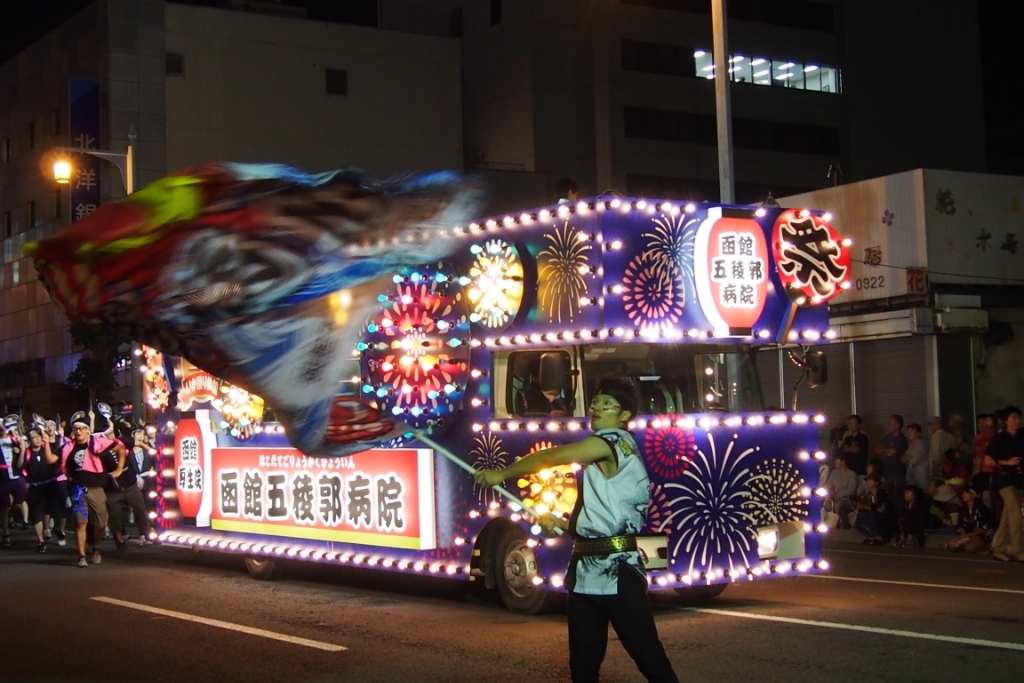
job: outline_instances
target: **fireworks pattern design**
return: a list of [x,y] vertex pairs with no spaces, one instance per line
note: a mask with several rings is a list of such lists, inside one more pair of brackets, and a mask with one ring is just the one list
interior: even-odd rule
[[[475,446],[468,455],[473,459],[473,467],[478,470],[495,470],[504,468],[508,463],[509,452],[505,449],[503,441],[488,430],[473,438]],[[492,487],[484,487],[474,483],[474,488],[477,493],[477,499],[481,504],[486,505],[499,500],[500,496]]]
[[625,269],[623,277],[623,304],[628,317],[637,326],[646,331],[664,331],[679,324],[687,301],[687,282],[693,282],[693,254],[697,223],[696,219],[686,222],[685,216],[663,214],[653,219],[653,227],[641,236],[647,240],[645,250],[631,260]]
[[551,322],[573,322],[580,311],[580,300],[589,292],[584,274],[589,271],[588,256],[592,248],[584,233],[566,223],[543,236],[550,243],[537,255],[540,311]]
[[688,557],[688,572],[695,567],[708,567],[713,560],[727,561],[729,569],[751,566],[751,555],[756,556],[755,519],[751,512],[751,494],[749,488],[753,473],[747,458],[758,451],[760,447],[741,447],[735,435],[723,446],[716,444],[713,434],[708,433],[708,452],[699,447],[690,467],[683,473],[681,482],[668,482],[663,487],[675,497],[668,501],[669,513],[662,525],[672,521],[677,530],[670,548],[671,561],[681,567]]
[[644,441],[645,465],[659,477],[669,480],[678,478],[691,466],[693,458],[696,452],[696,439],[691,429],[687,430],[674,426],[646,430]]
[[517,248],[504,240],[495,238],[487,241],[482,245],[473,245],[470,250],[475,259],[469,270],[470,284],[467,293],[473,312],[472,320],[492,329],[503,329],[514,319],[521,305],[524,291],[524,269]]
[[807,484],[795,466],[778,458],[771,458],[755,466],[750,484],[751,497],[749,508],[758,525],[797,521],[806,518],[809,510],[809,500],[800,492]]

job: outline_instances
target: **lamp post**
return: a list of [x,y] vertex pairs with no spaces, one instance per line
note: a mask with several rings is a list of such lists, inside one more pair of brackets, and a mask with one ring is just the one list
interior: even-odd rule
[[713,56],[715,84],[720,192],[720,202],[727,204],[735,203],[735,185],[733,167],[733,154],[729,70],[730,66],[727,42],[726,17],[726,0],[712,0]]
[[[118,168],[127,194],[132,194],[135,189],[135,143],[137,136],[134,125],[130,123],[127,135],[128,141],[125,152],[66,147],[56,147],[56,151],[68,154],[86,154],[109,161]],[[130,355],[131,363],[131,396],[133,421],[144,416],[142,405],[142,386],[139,362],[141,350],[137,343],[132,342]],[[58,184],[65,185],[70,183],[73,173],[72,163],[65,158],[60,158],[54,164],[53,171],[54,179]]]

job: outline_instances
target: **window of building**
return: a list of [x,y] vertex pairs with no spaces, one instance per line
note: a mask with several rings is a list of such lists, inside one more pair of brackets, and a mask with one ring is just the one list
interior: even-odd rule
[[[841,136],[838,128],[812,125],[738,118],[733,118],[733,139],[735,147],[748,149],[838,156],[841,152]],[[624,135],[628,138],[656,140],[683,143],[713,145],[717,144],[717,123],[714,115],[633,107],[624,107]]]
[[13,229],[12,214],[9,210],[3,213],[3,238],[6,239],[11,237],[13,233]]
[[166,56],[166,74],[172,76],[184,76],[184,54],[168,52]]
[[0,142],[0,159],[5,163],[11,161],[11,141],[9,137],[4,137]]
[[494,26],[501,23],[502,19],[502,0],[490,0],[490,25]]
[[337,69],[325,68],[326,80],[326,93],[329,95],[347,96],[347,71],[342,69]]
[[30,122],[26,128],[28,147],[30,149],[35,149],[35,126],[34,122]]
[[695,52],[689,47],[632,40],[623,40],[621,45],[622,53],[622,67],[626,70],[665,75],[682,76],[688,76],[694,73],[695,67]]
[[458,7],[451,10],[449,14],[449,37],[463,37],[464,23],[463,7]]
[[[830,33],[835,33],[835,11],[832,5],[812,0],[772,0],[768,3],[764,0],[729,0],[727,4],[727,19]],[[649,7],[659,9],[711,16],[711,4],[706,0],[621,0],[622,4]]]
[[[729,77],[731,81],[836,94],[840,92],[839,70],[834,67],[811,63],[800,63],[786,59],[770,59],[763,56],[736,54],[729,57]],[[692,73],[698,77],[713,79],[715,74],[715,67],[711,52],[698,48],[694,53],[694,69]]]
[[[716,202],[720,200],[720,182],[716,179],[705,179],[626,173],[626,192],[628,196],[687,201],[701,201]],[[769,194],[776,196],[789,196],[809,192],[814,188],[783,185],[776,183],[735,182],[735,197],[738,204],[754,204],[762,202]]]

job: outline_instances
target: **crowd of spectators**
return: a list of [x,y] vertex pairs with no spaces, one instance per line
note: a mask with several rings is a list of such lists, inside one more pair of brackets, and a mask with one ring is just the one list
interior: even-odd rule
[[78,411],[64,424],[34,415],[28,425],[18,414],[5,416],[0,434],[0,544],[6,550],[12,547],[10,531],[13,524],[35,530],[37,552],[45,553],[54,541],[59,548],[67,545],[67,524],[70,519],[78,567],[85,567],[102,562],[101,547],[106,538],[112,538],[118,552],[125,550],[130,539],[125,529],[125,517],[133,521],[138,533],[136,545],[152,544],[156,474],[154,464],[154,446],[152,429],[136,428],[104,404],[99,404],[96,411]]
[[901,415],[891,415],[884,432],[874,449],[858,415],[836,415],[829,439],[833,451],[832,466],[823,468],[822,484],[830,493],[824,509],[825,523],[840,529],[854,529],[862,535],[864,544],[922,547],[928,534],[943,535],[947,550],[972,553],[989,552],[997,561],[1024,561],[1024,511],[1022,507],[1024,432],[1020,430],[1021,410],[1013,405],[995,413],[978,415],[975,436],[967,435],[961,414],[951,414],[945,423],[938,416],[929,420],[927,442],[920,424],[905,425]]

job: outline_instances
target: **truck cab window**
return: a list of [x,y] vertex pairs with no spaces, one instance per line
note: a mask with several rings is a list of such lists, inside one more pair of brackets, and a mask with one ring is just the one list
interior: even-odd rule
[[570,355],[562,350],[539,350],[535,351],[519,351],[511,353],[508,360],[508,374],[506,384],[506,405],[510,414],[517,417],[571,417],[575,412],[575,386]]

